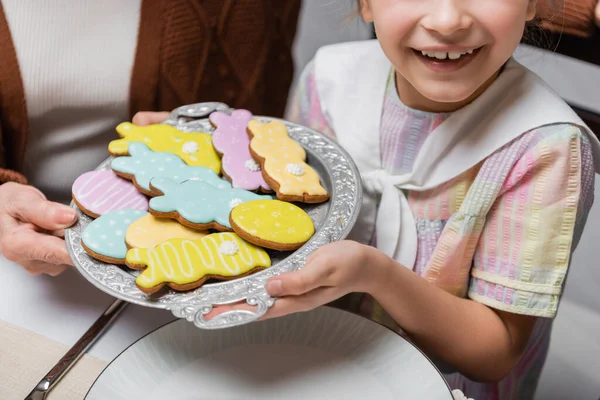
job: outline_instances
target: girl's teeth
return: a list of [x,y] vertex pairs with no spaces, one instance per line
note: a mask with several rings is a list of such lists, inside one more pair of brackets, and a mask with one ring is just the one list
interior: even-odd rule
[[432,58],[435,58],[441,60],[449,59],[451,60],[455,60],[459,59],[462,55],[472,54],[474,50],[473,49],[465,52],[441,52],[425,51],[421,51],[422,55]]

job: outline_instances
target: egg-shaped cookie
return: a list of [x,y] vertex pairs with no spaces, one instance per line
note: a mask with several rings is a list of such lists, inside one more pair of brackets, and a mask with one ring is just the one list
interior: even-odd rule
[[149,213],[134,209],[123,209],[104,214],[87,225],[82,234],[82,246],[88,255],[106,263],[119,264],[125,264],[125,259],[127,251],[127,247],[125,241],[125,234],[129,226],[136,221]]
[[298,249],[314,235],[315,231],[314,225],[309,215],[302,209],[294,204],[278,200],[255,200],[240,204],[231,210],[229,219],[232,229],[241,237],[252,244],[273,250],[288,251]]
[[72,187],[72,198],[79,209],[89,216],[96,218],[107,213],[123,209],[138,209],[144,211],[148,211],[148,200],[144,194],[140,193],[131,182],[118,176],[112,171],[101,170],[87,172],[79,176],[75,181]]

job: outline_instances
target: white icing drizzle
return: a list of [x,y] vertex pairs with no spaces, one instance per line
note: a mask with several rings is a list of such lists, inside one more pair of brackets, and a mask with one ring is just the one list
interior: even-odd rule
[[241,204],[245,202],[244,201],[238,198],[235,198],[231,200],[229,204],[232,209]]
[[219,248],[219,252],[224,255],[232,256],[236,254],[239,250],[239,247],[236,242],[232,241],[225,241],[220,244]]
[[[92,196],[90,208],[92,212],[103,206],[110,201],[111,204],[101,211],[104,213],[130,207],[135,208],[144,206],[145,198],[139,194],[136,188],[126,181],[116,176],[108,176],[96,182],[97,175],[92,174],[84,183],[75,194],[76,198],[80,201]],[[108,197],[101,193],[109,193]],[[106,187],[109,183],[110,187]],[[118,198],[113,200],[116,196]]]
[[300,176],[304,174],[305,172],[303,166],[299,164],[287,164],[286,167],[286,171],[291,174],[296,176]]
[[[250,246],[240,246],[236,240],[234,234],[228,233],[219,235],[220,243],[210,235],[198,241],[183,240],[178,248],[167,242],[154,249],[143,249],[135,248],[130,250],[133,254],[133,259],[137,261],[145,260],[147,267],[138,278],[144,283],[158,284],[156,272],[160,271],[162,275],[161,282],[171,282],[180,274],[191,279],[198,275],[198,279],[203,275],[201,270],[205,268],[204,273],[209,273],[216,268],[218,264],[215,255],[220,260],[222,265],[233,275],[238,274],[244,270],[255,265],[264,265],[269,261],[268,256],[262,251],[253,256]],[[191,261],[190,253],[195,253],[200,257],[202,268],[200,268]],[[170,261],[169,256],[175,256],[175,264]],[[222,255],[231,256],[225,259]],[[186,262],[181,259],[182,255]],[[258,255],[258,262],[255,260]],[[235,257],[239,256],[239,260]]]
[[187,141],[189,142],[185,142],[182,146],[182,152],[186,154],[191,154],[196,153],[199,149],[199,147],[197,143],[192,141]]
[[259,164],[253,159],[248,159],[244,164],[246,168],[247,169],[252,172],[256,172],[260,171],[260,164]]

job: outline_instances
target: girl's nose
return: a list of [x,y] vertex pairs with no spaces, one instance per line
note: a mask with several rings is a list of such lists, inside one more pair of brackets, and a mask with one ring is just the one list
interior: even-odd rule
[[473,21],[471,16],[467,11],[463,0],[437,0],[431,2],[431,7],[428,11],[426,16],[422,20],[422,26],[426,29],[440,34],[444,36],[450,36],[458,32],[466,30],[471,27]]

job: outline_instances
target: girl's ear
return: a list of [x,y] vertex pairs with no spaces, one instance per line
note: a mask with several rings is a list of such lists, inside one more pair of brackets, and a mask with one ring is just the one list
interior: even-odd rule
[[528,5],[526,17],[527,22],[528,21],[532,21],[535,17],[537,9],[537,0],[529,0]]
[[368,0],[359,0],[360,4],[360,12],[362,17],[365,22],[373,22],[373,17],[369,2]]

